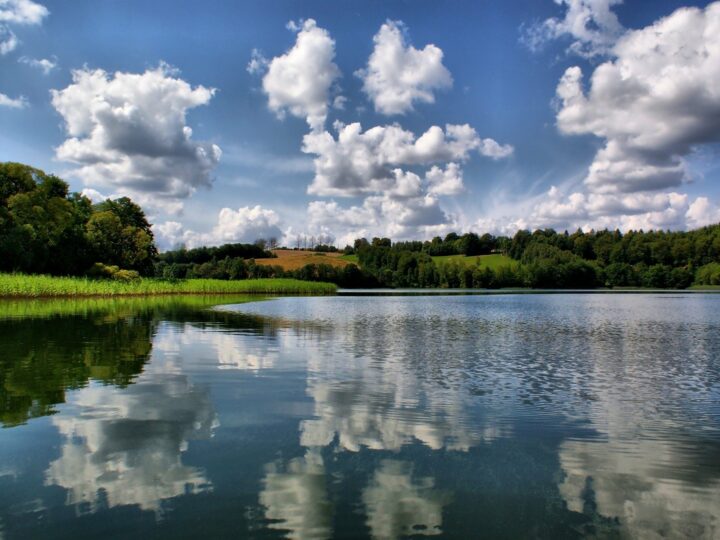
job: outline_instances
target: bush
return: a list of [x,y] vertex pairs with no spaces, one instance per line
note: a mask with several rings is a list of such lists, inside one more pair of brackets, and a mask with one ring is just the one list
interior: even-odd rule
[[699,285],[720,285],[720,263],[715,263],[713,262],[700,267],[697,271],[696,276],[695,283]]
[[95,263],[88,272],[88,276],[103,279],[111,279],[123,282],[130,282],[140,279],[140,273],[134,270],[121,269],[117,266],[113,265],[106,265],[102,263]]

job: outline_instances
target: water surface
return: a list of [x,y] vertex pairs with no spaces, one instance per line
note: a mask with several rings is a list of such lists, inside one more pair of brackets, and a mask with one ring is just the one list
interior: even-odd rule
[[720,295],[680,294],[431,296],[282,298],[248,302],[247,298],[163,298],[150,300],[15,302],[0,305],[0,538],[225,538],[394,538],[403,536],[465,538],[720,538]]

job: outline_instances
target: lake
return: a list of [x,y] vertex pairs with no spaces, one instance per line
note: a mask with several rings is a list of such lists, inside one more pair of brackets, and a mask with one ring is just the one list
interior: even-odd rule
[[720,538],[720,294],[509,294],[478,296],[372,296],[256,299],[224,297],[8,302],[0,303],[0,538],[384,538],[433,536],[451,538]]

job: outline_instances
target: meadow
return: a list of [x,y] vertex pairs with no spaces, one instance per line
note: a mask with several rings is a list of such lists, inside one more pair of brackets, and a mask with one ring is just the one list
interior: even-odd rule
[[151,278],[144,278],[128,282],[77,277],[65,277],[0,273],[0,297],[9,298],[35,298],[93,296],[113,297],[118,296],[139,296],[185,294],[259,294],[318,295],[334,294],[336,290],[335,284],[281,278],[236,280],[193,279],[171,281]]

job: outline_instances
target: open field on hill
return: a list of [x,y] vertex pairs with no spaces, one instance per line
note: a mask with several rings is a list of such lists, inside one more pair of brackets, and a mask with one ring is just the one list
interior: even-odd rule
[[281,266],[285,270],[295,270],[309,264],[327,264],[336,267],[343,267],[351,263],[342,257],[342,253],[338,252],[330,253],[301,250],[277,249],[272,252],[277,255],[277,258],[259,259],[255,260],[256,264],[261,265]]
[[506,266],[517,266],[518,262],[503,254],[491,254],[487,255],[480,255],[472,256],[458,255],[438,256],[432,257],[436,264],[441,264],[451,262],[457,262],[473,266],[478,265],[481,267],[488,267],[494,270],[499,267]]
[[97,280],[79,277],[59,277],[43,275],[0,274],[0,297],[10,298],[15,297],[38,298],[51,297],[98,296],[140,296],[182,294],[293,294],[305,295],[320,294],[334,294],[337,288],[334,284],[281,278],[236,280],[194,279],[171,281],[149,278],[126,282],[111,280]]
[[358,255],[354,254],[351,254],[347,255],[341,255],[340,258],[341,259],[348,262],[348,263],[352,263],[358,265],[359,267],[359,259]]

